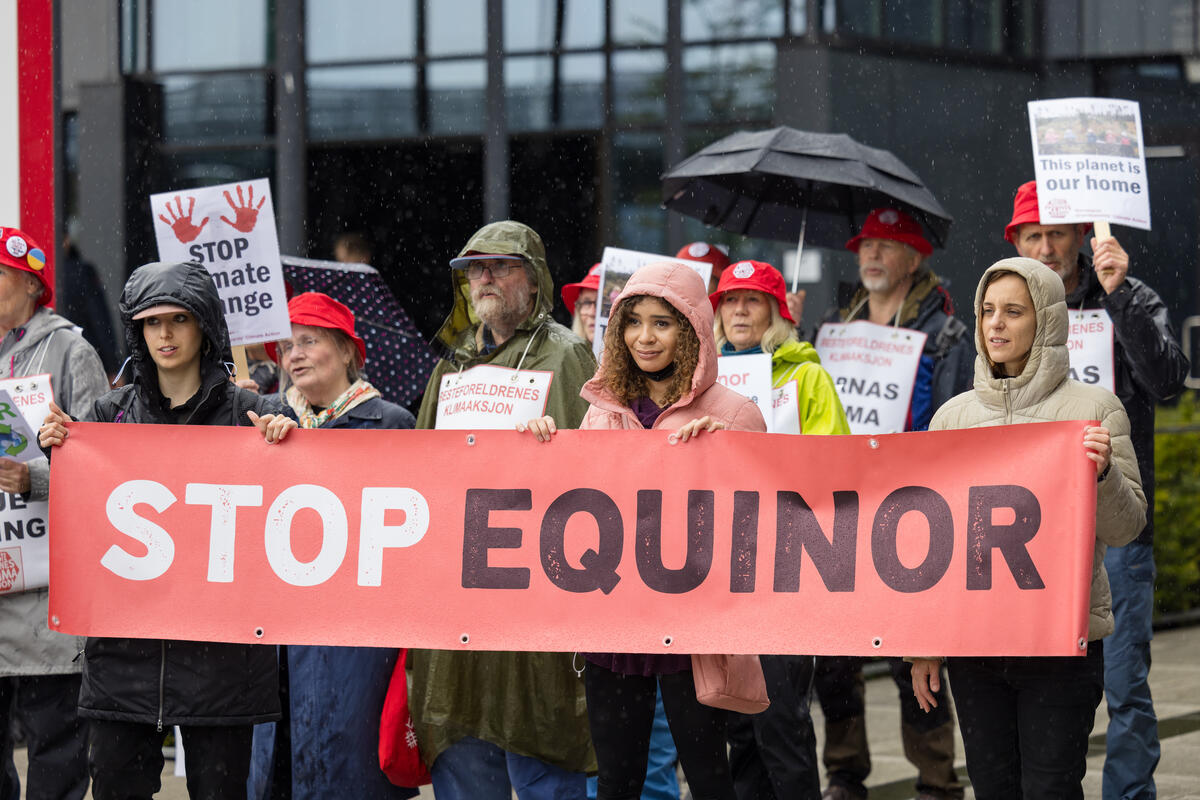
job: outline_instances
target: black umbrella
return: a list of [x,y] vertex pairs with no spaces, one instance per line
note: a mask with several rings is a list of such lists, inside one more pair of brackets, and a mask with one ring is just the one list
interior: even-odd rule
[[296,293],[314,291],[325,293],[348,306],[356,317],[356,333],[365,341],[367,352],[365,371],[368,379],[388,401],[407,406],[421,396],[438,359],[376,269],[364,264],[355,264],[282,256],[285,278]]
[[796,239],[823,246],[840,247],[857,233],[862,221],[874,207],[900,207],[921,223],[935,247],[944,247],[952,219],[913,172],[890,152],[866,146],[846,135],[809,132],[782,127],[764,131],[735,133],[711,144],[674,166],[663,177],[663,207],[701,220],[705,224],[750,237],[789,241]]

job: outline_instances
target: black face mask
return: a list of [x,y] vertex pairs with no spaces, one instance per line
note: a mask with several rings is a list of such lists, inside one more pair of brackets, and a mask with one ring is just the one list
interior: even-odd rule
[[658,381],[663,381],[673,376],[676,371],[676,364],[673,362],[662,369],[654,372],[649,372],[638,368],[640,373],[649,380]]

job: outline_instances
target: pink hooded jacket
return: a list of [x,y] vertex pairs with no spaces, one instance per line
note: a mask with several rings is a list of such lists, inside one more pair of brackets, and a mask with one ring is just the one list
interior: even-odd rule
[[[708,415],[723,422],[729,430],[765,432],[767,427],[760,411],[752,401],[716,382],[717,370],[717,352],[713,331],[713,313],[705,283],[694,270],[677,262],[658,262],[641,268],[633,274],[615,303],[614,308],[628,297],[639,295],[659,297],[684,314],[700,339],[700,352],[690,391],[661,413],[652,428],[674,430],[695,419]],[[644,429],[632,410],[617,400],[601,383],[598,372],[582,389],[581,396],[591,404],[579,429]]]

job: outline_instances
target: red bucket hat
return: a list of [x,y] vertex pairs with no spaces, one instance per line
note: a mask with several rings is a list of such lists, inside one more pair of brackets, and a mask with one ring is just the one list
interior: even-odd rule
[[39,307],[53,305],[54,293],[54,272],[46,254],[29,235],[16,228],[0,227],[0,263],[15,269],[31,273],[36,277],[43,287],[43,291],[36,303]]
[[565,284],[561,290],[561,296],[570,314],[574,316],[577,299],[582,290],[587,289],[599,291],[600,285],[600,277],[601,263],[596,263],[591,267],[583,280],[575,283]]
[[715,313],[724,292],[743,289],[761,291],[776,298],[781,316],[794,325],[795,321],[787,308],[785,282],[781,273],[773,266],[765,262],[748,260],[737,262],[722,272],[717,290],[711,294],[709,298]]
[[[1015,238],[1020,225],[1028,223],[1041,224],[1036,181],[1029,181],[1019,187],[1014,198],[1012,219],[1005,228],[1004,238],[1011,243],[1015,244]],[[1086,224],[1085,232],[1092,228],[1091,224]]]
[[[355,334],[355,317],[347,306],[323,293],[315,292],[306,292],[292,296],[288,303],[290,323],[337,330],[349,336],[354,343],[358,352],[357,364],[360,368],[364,364],[366,355],[365,341]],[[273,361],[279,362],[276,342],[267,342],[264,347]]]
[[707,262],[712,266],[712,276],[717,277],[721,276],[730,263],[728,256],[720,247],[703,242],[693,242],[680,249],[676,254],[675,258]]
[[909,245],[926,257],[932,253],[933,247],[924,236],[920,224],[905,212],[891,208],[877,208],[870,212],[859,234],[847,242],[846,249],[857,253],[864,239],[889,239]]

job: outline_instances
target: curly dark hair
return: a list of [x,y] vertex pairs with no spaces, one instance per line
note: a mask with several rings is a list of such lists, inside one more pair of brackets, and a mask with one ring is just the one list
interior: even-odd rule
[[613,312],[604,336],[604,360],[599,377],[603,384],[623,404],[628,406],[641,397],[649,397],[649,382],[637,365],[624,340],[624,332],[629,323],[633,307],[640,301],[647,298],[658,300],[671,311],[680,327],[674,358],[676,369],[670,383],[664,406],[670,406],[691,389],[693,376],[699,361],[700,340],[687,317],[664,299],[651,295],[634,295],[623,299]]

